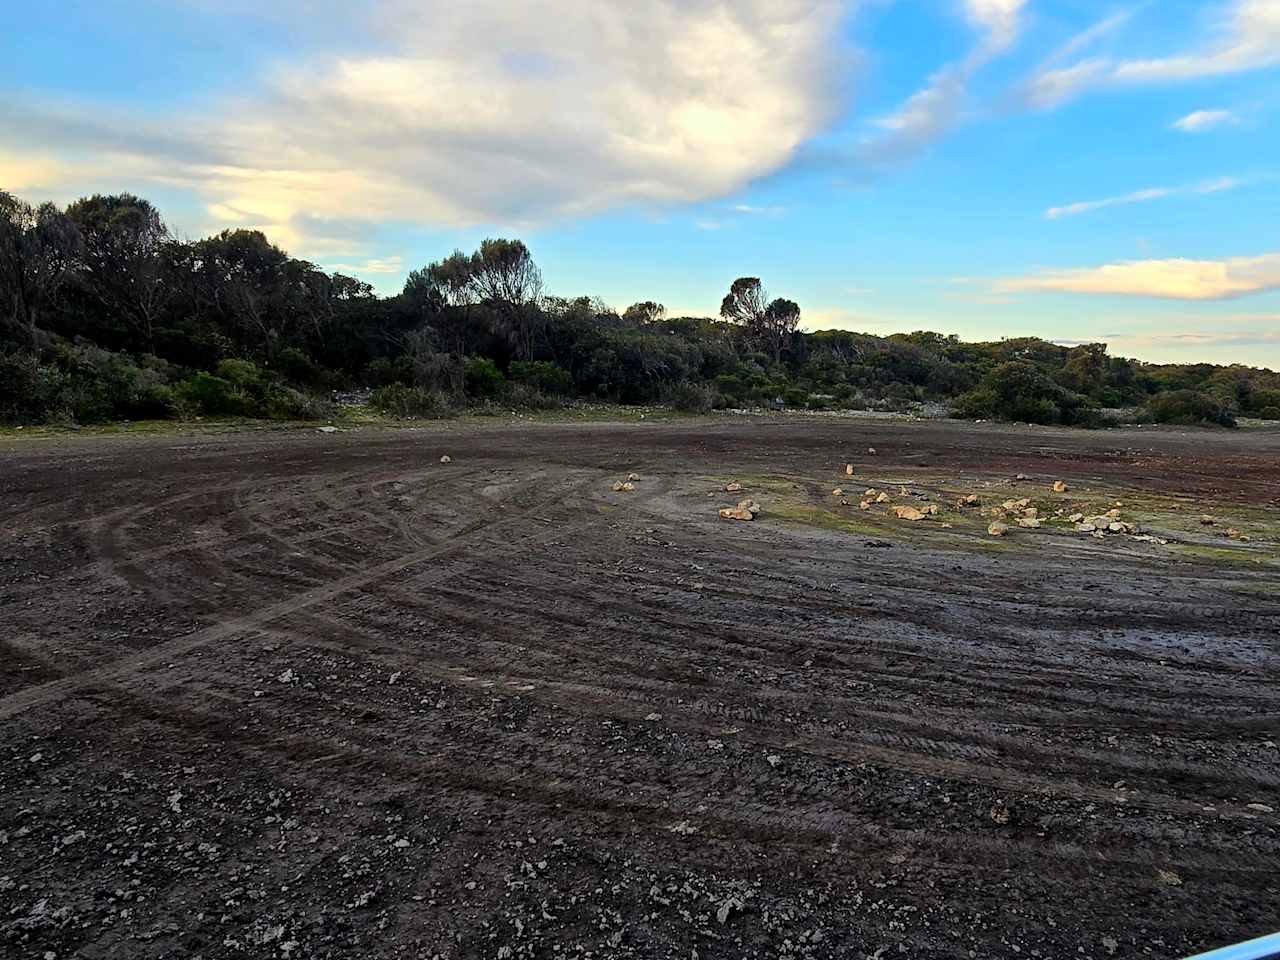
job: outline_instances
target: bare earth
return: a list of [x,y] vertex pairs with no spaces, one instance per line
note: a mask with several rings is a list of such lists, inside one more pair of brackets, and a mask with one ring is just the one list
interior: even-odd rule
[[[17,958],[304,957],[582,957],[1169,958],[1280,928],[1280,432],[1076,432],[940,423],[721,419],[659,424],[446,425],[414,430],[0,442],[0,956]],[[1114,507],[1165,542],[1079,533],[1060,520],[990,538],[988,506],[1031,497],[1046,516]],[[857,506],[869,486],[942,512],[916,524]],[[764,508],[753,524],[718,519],[731,479]],[[631,494],[610,489],[633,470],[642,476]]]

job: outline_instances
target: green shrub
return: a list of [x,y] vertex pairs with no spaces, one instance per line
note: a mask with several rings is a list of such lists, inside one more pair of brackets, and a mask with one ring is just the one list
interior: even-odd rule
[[331,418],[335,412],[334,403],[316,396],[285,386],[276,384],[268,390],[259,410],[261,414],[271,419],[282,420],[318,420]]
[[230,383],[234,387],[244,390],[251,388],[259,384],[263,376],[256,364],[247,360],[229,358],[219,361],[216,368],[216,376]]
[[964,419],[982,420],[996,418],[996,407],[999,399],[995,392],[988,388],[979,388],[957,396],[951,405],[951,411],[953,416]]
[[572,391],[573,385],[572,377],[567,371],[553,363],[542,361],[515,361],[510,364],[508,373],[509,379],[515,383],[532,388],[545,395],[567,395]]
[[442,418],[451,415],[453,411],[446,396],[439,392],[417,387],[411,387],[400,384],[392,384],[375,390],[370,399],[370,404],[376,409],[391,416],[404,419],[423,418]]
[[504,379],[502,372],[492,360],[484,357],[476,357],[467,361],[464,371],[465,384],[468,395],[479,397],[493,397],[498,393],[502,386]]
[[404,355],[393,358],[379,358],[372,361],[365,367],[363,378],[367,385],[375,388],[398,384],[412,386],[414,373],[412,359]]
[[557,394],[545,392],[533,386],[523,383],[509,383],[502,397],[502,403],[512,408],[516,408],[532,410],[548,410],[561,409],[564,405],[564,399]]
[[1228,427],[1236,427],[1236,420],[1224,403],[1216,397],[1202,392],[1186,389],[1159,394],[1146,401],[1142,419],[1161,424],[1184,425],[1208,425]]
[[1266,407],[1256,412],[1254,416],[1263,420],[1280,421],[1280,406]]
[[680,411],[700,414],[709,412],[717,406],[720,398],[714,387],[704,384],[689,382],[684,382],[675,385],[668,390],[666,401],[669,405]]
[[206,372],[200,372],[177,385],[175,392],[178,400],[189,409],[200,414],[213,416],[242,415],[246,413],[248,398],[227,380]]

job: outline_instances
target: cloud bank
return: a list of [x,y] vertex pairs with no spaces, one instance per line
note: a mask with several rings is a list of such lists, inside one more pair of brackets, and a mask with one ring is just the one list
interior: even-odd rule
[[1090,268],[1042,271],[1027,277],[1009,278],[996,281],[991,289],[998,294],[1021,293],[1064,293],[1133,296],[1180,300],[1225,300],[1280,289],[1280,253],[1269,253],[1253,257],[1238,257],[1219,260],[1166,259],[1126,261]]
[[32,137],[67,159],[40,187],[85,183],[109,166],[117,181],[138,179],[192,189],[206,204],[212,225],[260,225],[275,239],[309,253],[356,254],[340,229],[327,237],[323,223],[405,221],[451,226],[485,223],[523,225],[589,214],[631,204],[679,204],[723,196],[786,164],[800,145],[826,127],[843,107],[838,27],[848,5],[840,0],[655,0],[642,4],[539,0],[529,2],[372,0],[361,8],[372,54],[319,57],[274,66],[251,97],[224,103],[206,118],[178,116],[151,123],[134,117],[105,118],[75,105],[0,106],[0,171],[31,184],[34,171],[3,166],[3,150],[19,153]]

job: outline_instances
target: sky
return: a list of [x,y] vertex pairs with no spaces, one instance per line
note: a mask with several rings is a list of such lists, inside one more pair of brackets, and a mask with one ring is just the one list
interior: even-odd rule
[[88,193],[130,191],[154,201],[176,233],[193,238],[233,227],[258,228],[291,253],[397,293],[408,271],[493,235],[524,238],[556,296],[597,295],[616,307],[657,299],[674,315],[713,315],[735,276],[760,276],[771,294],[799,301],[805,329],[843,328],[881,334],[929,329],[977,340],[1034,335],[1064,343],[1106,341],[1114,353],[1152,361],[1242,363],[1280,369],[1280,0],[466,0],[64,0],[52,5],[0,0],[0,186],[29,200],[66,202]]

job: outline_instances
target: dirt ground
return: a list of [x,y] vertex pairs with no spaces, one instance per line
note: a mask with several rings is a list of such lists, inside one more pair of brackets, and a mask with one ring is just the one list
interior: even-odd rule
[[[1280,432],[1084,432],[944,423],[726,418],[651,424],[445,424],[422,429],[0,441],[0,954],[7,958],[454,957],[1167,958],[1280,929]],[[989,537],[991,505],[1030,498],[1049,522]],[[1081,534],[1063,516],[1117,508],[1147,536]],[[858,504],[868,487],[941,512],[915,524]],[[720,520],[732,479],[763,506],[754,523]],[[611,489],[632,470],[642,476],[631,493]]]

